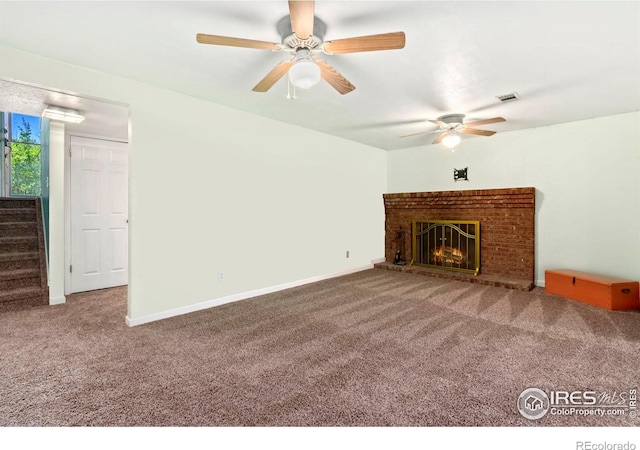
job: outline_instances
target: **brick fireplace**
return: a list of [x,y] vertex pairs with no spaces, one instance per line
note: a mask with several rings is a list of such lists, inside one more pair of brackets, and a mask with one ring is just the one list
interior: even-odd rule
[[[506,189],[471,190],[384,194],[385,216],[385,263],[376,264],[376,267],[417,273],[521,290],[531,290],[534,286],[535,188],[510,188]],[[478,275],[447,272],[442,270],[419,267],[410,263],[414,259],[412,244],[412,227],[415,221],[425,220],[462,221],[480,221],[480,269]],[[406,265],[396,264],[399,250]],[[401,228],[404,233],[404,239],[398,239],[398,232]]]

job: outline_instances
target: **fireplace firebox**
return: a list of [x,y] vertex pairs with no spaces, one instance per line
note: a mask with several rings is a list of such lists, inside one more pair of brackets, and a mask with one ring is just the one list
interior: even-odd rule
[[412,230],[413,264],[428,267],[470,273],[478,275],[480,268],[480,221],[440,220],[414,220]]

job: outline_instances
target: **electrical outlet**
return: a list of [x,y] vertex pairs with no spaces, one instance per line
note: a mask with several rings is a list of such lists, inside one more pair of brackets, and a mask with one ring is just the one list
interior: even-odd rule
[[346,258],[349,258],[350,257],[350,253],[347,249],[346,254]]
[[220,282],[225,280],[225,272],[223,271],[219,271],[218,274],[218,281],[220,281]]

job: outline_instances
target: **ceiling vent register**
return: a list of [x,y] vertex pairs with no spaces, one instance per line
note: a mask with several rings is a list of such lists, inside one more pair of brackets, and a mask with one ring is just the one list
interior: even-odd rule
[[520,99],[520,98],[519,94],[514,92],[509,94],[497,96],[498,99],[503,103],[505,103],[515,101]]

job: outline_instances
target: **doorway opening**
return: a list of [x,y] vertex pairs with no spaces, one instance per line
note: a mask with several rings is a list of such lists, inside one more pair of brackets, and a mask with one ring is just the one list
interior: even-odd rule
[[[128,144],[130,129],[128,104],[25,82],[0,78],[0,111],[7,111],[0,114],[0,155],[0,196],[13,196],[21,199],[37,196],[41,197],[43,217],[47,212],[50,227],[46,225],[45,235],[47,240],[48,278],[51,304],[65,303],[65,296],[73,291],[105,288],[115,284],[128,284],[128,258],[128,231],[109,232],[111,239],[107,245],[108,253],[101,246],[98,255],[92,253],[98,248],[90,238],[100,233],[85,232],[87,246],[77,238],[72,246],[71,229],[79,219],[72,220],[71,200],[77,187],[82,193],[81,178],[71,178],[71,136]],[[126,269],[125,282],[111,280],[103,285],[79,286],[72,288],[71,272],[81,271],[84,261],[88,272],[93,271],[95,261],[105,259],[108,254],[111,268]],[[45,109],[51,107],[77,110],[86,118],[82,123],[72,123],[41,117]],[[115,177],[110,177],[107,182],[109,188],[119,189],[124,186],[124,191],[117,191],[117,199],[126,196],[128,177],[118,175],[118,183]],[[100,193],[104,185],[105,178],[88,173],[84,178],[86,183],[97,180]],[[21,116],[31,116],[29,124],[31,138],[25,139],[28,132]],[[82,151],[87,156],[94,150],[98,152],[97,145],[85,146]],[[37,158],[40,145],[40,183],[35,182],[38,176]],[[81,253],[82,261],[72,257],[72,247],[76,256]],[[128,208],[127,204],[120,201],[115,206]],[[27,148],[28,152],[16,150],[19,146]],[[112,252],[111,243],[118,248],[118,252]],[[39,131],[35,125],[38,120],[40,125]],[[116,157],[129,157],[110,153]],[[85,200],[89,200],[88,194],[84,193]]]

